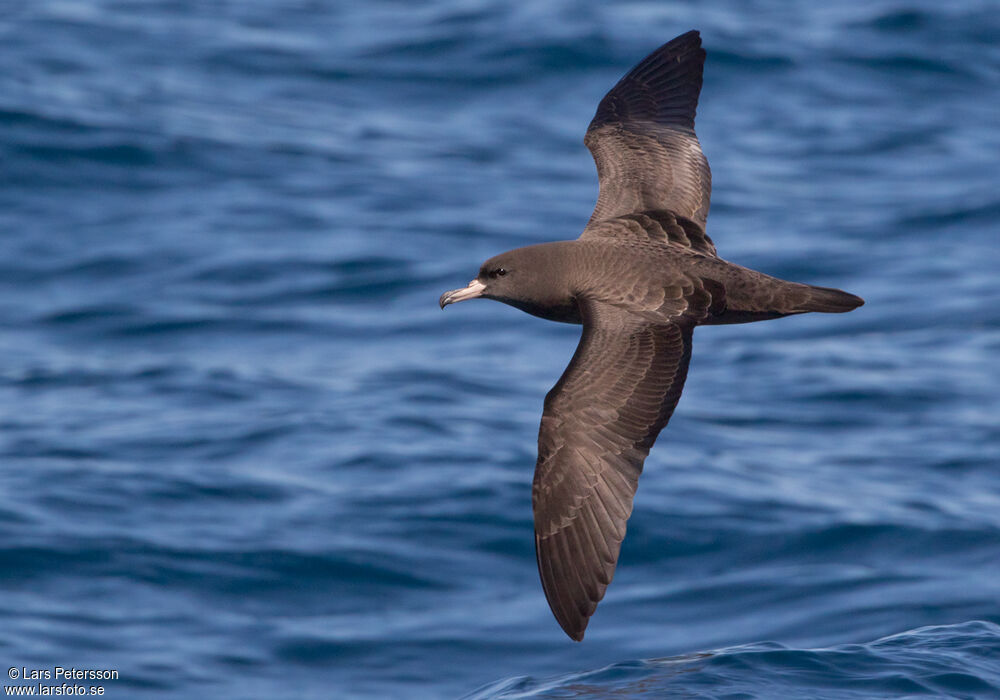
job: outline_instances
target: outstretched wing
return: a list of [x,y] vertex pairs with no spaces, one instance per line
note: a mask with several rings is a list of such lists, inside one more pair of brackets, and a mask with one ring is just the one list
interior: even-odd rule
[[613,576],[643,462],[661,429],[666,425],[681,394],[690,357],[693,320],[679,315],[674,322],[652,323],[615,306],[591,301],[582,302],[584,329],[578,349],[560,380],[546,397],[539,437],[539,454],[533,484],[533,497],[537,562],[545,594],[557,621],[571,638],[581,641],[586,627]]
[[661,46],[623,77],[601,101],[584,139],[594,158],[598,172],[600,192],[590,223],[638,211],[667,209],[696,222],[704,229],[709,209],[711,189],[711,172],[694,131],[694,119],[701,86],[705,56],[698,31],[690,31]]

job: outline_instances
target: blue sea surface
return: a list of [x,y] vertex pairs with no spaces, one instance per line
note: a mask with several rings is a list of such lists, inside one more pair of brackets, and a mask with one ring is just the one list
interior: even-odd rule
[[[425,698],[624,697],[747,698],[1000,697],[1000,18],[995,2],[743,0],[664,2],[441,0],[421,3],[248,0],[10,0],[0,11],[0,662],[14,669],[116,669],[120,678],[100,682],[109,698]],[[579,236],[596,200],[596,173],[581,138],[601,96],[648,51],[690,28],[700,29],[708,55],[697,127],[715,179],[709,231],[724,258],[779,277],[852,291],[868,302],[849,315],[814,314],[765,323],[699,329],[684,397],[647,461],[616,577],[580,645],[569,641],[552,618],[538,580],[532,545],[531,482],[542,399],[572,356],[580,331],[483,300],[439,310],[438,294],[467,283],[484,259],[512,247]]]

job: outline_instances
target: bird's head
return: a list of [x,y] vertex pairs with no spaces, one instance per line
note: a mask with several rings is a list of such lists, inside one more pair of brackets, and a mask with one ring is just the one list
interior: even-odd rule
[[440,297],[441,308],[453,303],[479,297],[497,300],[537,316],[552,320],[579,323],[579,311],[567,280],[567,243],[557,242],[519,248],[496,256],[483,263],[476,278],[465,287],[447,292]]
[[519,272],[524,266],[513,259],[512,251],[492,258],[483,263],[476,278],[471,281],[466,287],[446,292],[441,296],[439,302],[442,309],[447,305],[469,299],[480,297],[504,301],[518,299],[517,279],[521,276]]

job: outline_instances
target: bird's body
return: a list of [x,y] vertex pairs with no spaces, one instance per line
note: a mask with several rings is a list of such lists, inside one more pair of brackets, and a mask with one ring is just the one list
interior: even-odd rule
[[721,259],[705,230],[712,177],[693,129],[704,56],[697,32],[689,32],[660,47],[625,76],[602,100],[585,138],[597,165],[601,189],[593,216],[578,240],[545,243],[516,249],[487,260],[469,286],[441,295],[441,306],[479,296],[498,300],[545,319],[584,325],[580,344],[566,371],[545,398],[533,490],[537,563],[548,603],[569,637],[579,640],[613,576],[643,462],[661,429],[666,425],[681,394],[691,352],[692,331],[696,326],[758,321],[807,312],[845,312],[864,303],[860,298],[842,291],[781,280]]
[[[578,300],[585,298],[625,309],[651,322],[672,322],[680,311],[698,325],[717,325],[765,320],[810,311],[845,311],[857,306],[856,297],[837,290],[790,282],[679,246],[645,241],[627,243],[611,238],[606,240],[562,241],[538,244],[517,249],[491,260],[503,267],[505,256],[517,255],[517,272],[522,276],[537,271],[533,278],[542,282],[537,292],[523,297],[490,296],[545,320],[579,324],[583,322]],[[686,307],[700,292],[712,296],[705,307],[690,310]]]

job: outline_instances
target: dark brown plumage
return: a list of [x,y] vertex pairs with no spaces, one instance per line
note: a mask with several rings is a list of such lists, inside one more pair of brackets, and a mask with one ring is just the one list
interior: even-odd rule
[[678,403],[687,372],[693,329],[698,325],[742,323],[814,311],[835,313],[853,310],[864,301],[840,290],[784,281],[722,260],[705,231],[712,177],[693,128],[705,56],[697,31],[691,31],[660,47],[628,73],[602,100],[584,139],[597,165],[600,190],[594,213],[578,240],[532,245],[487,260],[467,287],[442,294],[440,306],[476,297],[496,299],[548,320],[584,324],[581,341],[565,372],[545,398],[533,490],[537,562],[545,594],[557,621],[571,638],[579,640],[613,576],[644,459]]

